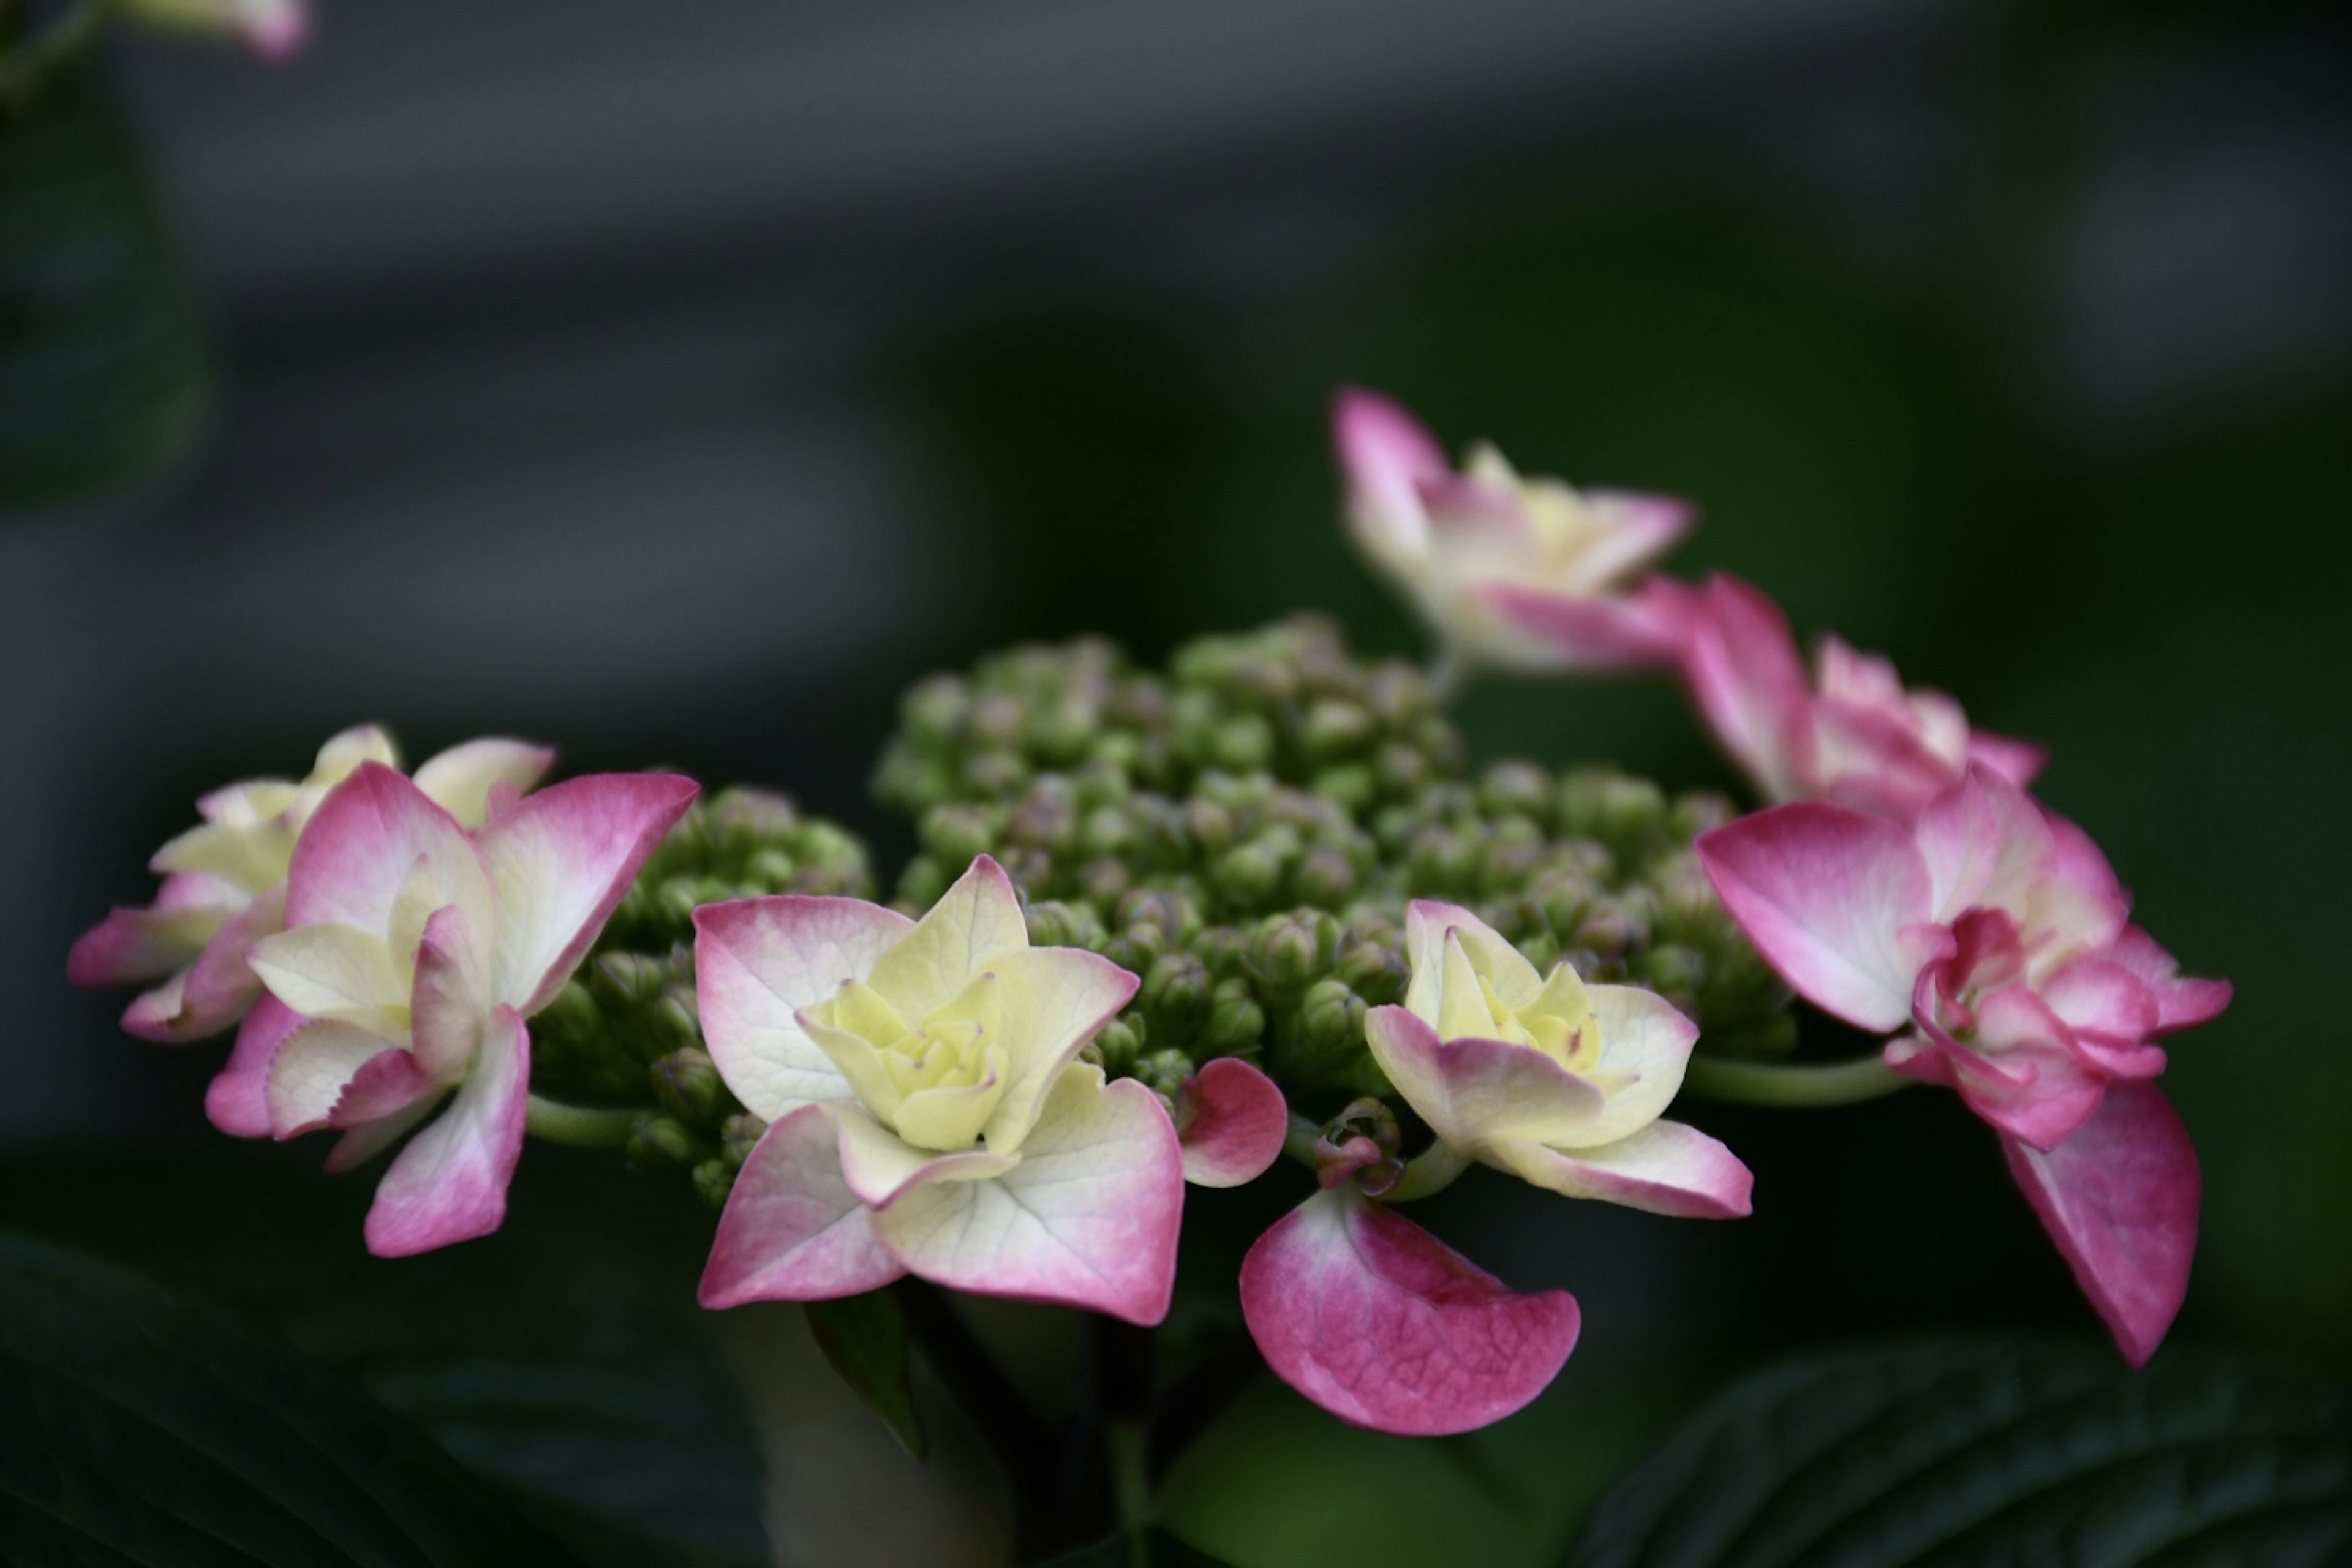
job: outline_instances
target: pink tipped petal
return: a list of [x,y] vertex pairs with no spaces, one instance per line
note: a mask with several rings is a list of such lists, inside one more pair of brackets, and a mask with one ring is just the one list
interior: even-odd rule
[[1425,1436],[1465,1432],[1493,1423],[1520,1408],[1550,1384],[1574,1347],[1581,1322],[1575,1299],[1564,1291],[1517,1294],[1394,1212],[1341,1186],[1319,1193],[1272,1226],[1249,1250],[1240,1272],[1244,1318],[1270,1368],[1305,1397],[1352,1425],[1399,1435]]
[[1664,997],[1637,986],[1595,985],[1587,988],[1588,1002],[1601,1035],[1601,1054],[1592,1070],[1601,1079],[1631,1079],[1613,1089],[1600,1113],[1575,1129],[1571,1136],[1552,1141],[1575,1148],[1617,1141],[1655,1120],[1678,1094],[1699,1028]]
[[855,1104],[834,1103],[822,1108],[833,1119],[838,1142],[840,1173],[849,1188],[868,1208],[886,1209],[908,1194],[932,1184],[981,1181],[1001,1176],[1020,1163],[1019,1156],[978,1147],[950,1152],[916,1149]]
[[1673,1216],[1717,1219],[1745,1217],[1750,1212],[1751,1172],[1718,1141],[1685,1124],[1657,1120],[1632,1134],[1611,1143],[1564,1150],[1522,1141],[1507,1141],[1492,1146],[1489,1158],[1532,1184],[1573,1197],[1601,1200]]
[[956,998],[991,958],[1029,946],[1020,898],[1007,875],[994,859],[982,854],[916,924],[911,931],[876,963],[869,981],[908,1017],[925,1017]]
[[1081,1063],[1066,1068],[1024,1147],[1018,1165],[995,1180],[937,1183],[916,1189],[871,1218],[877,1237],[912,1272],[950,1288],[1018,1300],[1083,1307],[1149,1327],[1165,1318],[1172,1289],[1183,1195],[1183,1162],[1173,1126],[1157,1097],[1134,1079],[1104,1085],[1097,1068]]
[[491,1008],[488,952],[468,917],[457,906],[436,910],[427,920],[418,949],[411,1000],[412,1041],[415,1062],[425,1079],[438,1084],[453,1084],[464,1079],[480,1045],[485,1021]]
[[1681,657],[1684,624],[1674,599],[1635,595],[1593,595],[1573,594],[1499,582],[1482,584],[1475,592],[1483,604],[1525,637],[1544,649],[1543,665],[1601,670],[1670,666]]
[[1590,1122],[1603,1111],[1605,1098],[1599,1089],[1534,1049],[1501,1041],[1473,1039],[1442,1042],[1434,1028],[1403,1006],[1390,1005],[1371,1010],[1366,1016],[1366,1039],[1375,1060],[1398,1091],[1443,1141],[1468,1151],[1491,1137],[1520,1133],[1561,1133]]
[[726,1084],[751,1111],[777,1121],[807,1104],[852,1098],[852,1089],[831,1060],[797,1023],[794,1014],[832,996],[845,980],[866,978],[880,955],[909,931],[915,922],[878,905],[855,899],[779,896],[706,905],[695,910],[698,1008],[709,1049]]
[[2054,1014],[2079,1037],[2115,1048],[2137,1045],[2156,1034],[2159,1017],[2157,999],[2151,989],[2125,965],[2094,957],[2069,963],[2040,986],[2040,994]]
[[2096,1114],[2054,1151],[2042,1152],[2011,1138],[2002,1141],[2011,1172],[2128,1362],[2144,1365],[2162,1341],[2184,1298],[2196,1241],[2202,1184],[2196,1155],[2184,1125],[2160,1091],[2152,1084],[2130,1083],[2112,1087]]
[[479,864],[461,826],[404,776],[380,763],[368,761],[329,793],[311,817],[294,851],[287,883],[286,923],[290,929],[318,922],[337,922],[372,932],[384,932],[404,884],[423,859],[446,894],[438,902],[479,901],[457,892],[480,884]]
[[1800,803],[1769,809],[1699,837],[1697,853],[1728,910],[1767,962],[1806,999],[1857,1026],[1883,1033],[1898,1028],[1908,1018],[1917,957],[1906,952],[1899,933],[1929,919],[1929,872],[1909,835],[1890,822],[1817,803]]
[[504,1220],[507,1189],[522,1150],[528,1101],[530,1039],[517,1010],[502,1005],[491,1014],[473,1069],[446,1111],[404,1147],[380,1184],[363,1229],[370,1252],[383,1258],[412,1255],[493,1233]]
[[253,944],[282,929],[285,889],[279,886],[259,895],[220,929],[185,973],[175,1005],[167,1016],[157,1017],[151,1027],[130,1026],[132,1034],[165,1044],[206,1038],[237,1023],[264,994],[264,986],[247,961]]
[[1426,521],[1417,490],[1417,480],[1449,472],[1446,456],[1428,432],[1402,406],[1381,395],[1355,388],[1342,388],[1332,400],[1332,433],[1349,493],[1350,520],[1363,546],[1378,559],[1388,561],[1419,553],[1426,545]]
[[743,1164],[729,1197],[698,1290],[700,1305],[718,1310],[762,1300],[814,1300],[857,1294],[889,1284],[906,1270],[875,1238],[866,1208],[843,1181],[835,1124],[819,1106],[807,1105],[770,1126]]
[[2021,789],[2029,788],[2049,761],[2047,749],[2036,743],[1974,729],[1969,735],[1967,750],[1967,762],[1986,768],[2010,784]]
[[2053,849],[2049,873],[2034,886],[2031,925],[2064,945],[2080,948],[2106,946],[2121,935],[2127,922],[2131,901],[2102,851],[2080,826],[2054,814],[2044,813]]
[[1175,1114],[1185,1178],[1191,1184],[1220,1188],[1242,1185],[1263,1174],[1281,1154],[1288,1130],[1288,1110],[1280,1090],[1267,1076],[1254,1066],[1231,1057],[1207,1062],[1179,1091]]
[[366,1060],[345,1086],[326,1119],[329,1126],[348,1131],[372,1124],[397,1115],[421,1099],[430,1097],[437,1086],[421,1070],[415,1054],[393,1047],[380,1051]]
[[1696,509],[1691,502],[1675,497],[1596,489],[1583,492],[1585,503],[1605,516],[1612,525],[1607,534],[1591,547],[1581,563],[1581,570],[1594,581],[1610,581],[1664,552],[1688,532],[1696,518]]
[[1690,599],[1684,646],[1684,676],[1694,700],[1722,749],[1768,799],[1785,800],[1801,794],[1810,741],[1807,731],[1810,689],[1804,664],[1786,619],[1774,601],[1749,584],[1718,574]]
[[363,1067],[382,1052],[399,1049],[378,1036],[349,1024],[328,1021],[309,1023],[288,1037],[274,1056],[268,1072],[266,1089],[272,1133],[281,1141],[328,1125],[338,1103]]
[[1932,879],[1935,919],[1948,921],[1969,908],[1995,908],[2022,917],[2032,890],[2046,875],[2055,851],[2048,820],[2029,797],[1988,773],[1976,772],[1930,802],[1918,814],[1916,839]]
[[99,987],[144,984],[164,978],[187,965],[227,921],[229,911],[215,907],[178,909],[117,907],[105,919],[77,940],[68,955],[67,980],[76,986]]
[[479,851],[498,900],[494,994],[527,1016],[545,1005],[564,983],[625,892],[644,861],[699,792],[694,781],[671,773],[618,773],[579,777],[527,797],[489,822],[478,836]]
[[2228,981],[2179,977],[2176,961],[2141,928],[2126,927],[2099,956],[2126,967],[2147,985],[2155,1000],[2158,1020],[2154,1034],[2163,1036],[2209,1021],[2228,1008],[2233,991]]
[[518,796],[533,789],[554,763],[555,752],[550,748],[502,738],[486,738],[466,742],[436,754],[416,768],[413,780],[420,790],[468,828],[478,828],[489,818],[494,796],[509,789]]
[[233,1136],[257,1138],[271,1136],[272,1128],[268,1089],[270,1067],[283,1041],[303,1026],[307,1020],[265,993],[246,1016],[227,1062],[208,1086],[205,1101],[206,1117],[217,1130]]

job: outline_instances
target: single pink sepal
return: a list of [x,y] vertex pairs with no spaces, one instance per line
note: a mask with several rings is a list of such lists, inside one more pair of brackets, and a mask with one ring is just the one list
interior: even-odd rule
[[1287,1108],[1280,1090],[1263,1071],[1238,1058],[1222,1058],[1211,1061],[1179,1089],[1175,1115],[1186,1180],[1194,1185],[1233,1188],[1255,1179],[1280,1157],[1288,1130]]
[[446,1110],[403,1148],[381,1182],[363,1229],[370,1252],[383,1258],[409,1256],[489,1234],[503,1223],[508,1188],[523,1146],[528,1103],[530,1038],[521,1016],[513,1006],[494,1007],[485,1026],[480,1051],[464,1083]]
[[1486,605],[1519,632],[1568,654],[1579,668],[1626,669],[1674,665],[1681,656],[1685,638],[1683,592],[1662,579],[1652,578],[1633,590],[1614,595],[1579,594],[1507,583],[1489,584],[1477,591]]
[[2202,1182],[2195,1152],[2179,1115],[2152,1082],[2117,1082],[2109,1087],[2096,1113],[2060,1146],[2044,1153],[2011,1137],[2001,1141],[2011,1173],[2127,1361],[2137,1367],[2149,1360],[2177,1315],[2185,1295],[2196,1243]]
[[698,1292],[703,1307],[722,1310],[756,1300],[815,1300],[863,1293],[890,1283],[907,1271],[875,1238],[866,1208],[843,1180],[835,1124],[822,1106],[810,1104],[770,1126],[749,1155],[730,1194]]
[[208,1086],[205,1100],[206,1117],[217,1130],[235,1137],[261,1138],[272,1136],[273,1127],[268,1099],[268,1071],[281,1044],[306,1023],[304,1017],[265,992],[244,1019],[228,1059]]
[[1407,1220],[1345,1185],[1322,1190],[1270,1228],[1250,1249],[1239,1275],[1244,1318],[1262,1354],[1277,1375],[1313,1402],[1351,1425],[1399,1435],[1442,1435],[1473,1430],[1514,1413],[1547,1387],[1574,1348],[1581,1323],[1579,1307],[1568,1292],[1516,1293]]

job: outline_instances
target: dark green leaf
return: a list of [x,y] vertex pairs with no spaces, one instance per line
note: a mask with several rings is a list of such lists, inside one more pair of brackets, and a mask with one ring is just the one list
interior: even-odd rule
[[1205,1555],[1162,1531],[1155,1529],[1146,1532],[1141,1556],[1135,1553],[1134,1544],[1123,1531],[1089,1546],[1046,1560],[1035,1568],[1227,1568],[1221,1560]]
[[48,82],[20,115],[0,115],[0,511],[83,498],[146,478],[185,450],[198,427],[208,397],[209,361],[205,334],[130,130],[92,79],[76,72]]
[[899,1302],[887,1289],[809,1304],[806,1315],[814,1338],[835,1369],[875,1409],[909,1454],[921,1459],[925,1446],[919,1412],[914,1401],[907,1326]]
[[122,1270],[19,1238],[0,1238],[0,1561],[30,1563],[160,1563],[299,1564],[557,1564],[572,1561],[407,1425],[256,1330]]
[[2176,1352],[2135,1374],[2102,1345],[1964,1341],[1911,1342],[1796,1360],[1748,1377],[1710,1405],[1603,1499],[1567,1560],[1570,1568],[1890,1568],[1895,1564],[2049,1564],[2054,1567],[2335,1564],[2352,1553],[2352,1399],[2345,1392],[2210,1356]]
[[630,1173],[592,1152],[533,1148],[517,1180],[506,1226],[493,1237],[416,1258],[388,1261],[368,1257],[360,1236],[374,1177],[322,1178],[314,1149],[222,1143],[194,1153],[18,1156],[0,1163],[0,1226],[87,1248],[252,1313],[279,1329],[302,1353],[347,1374],[593,1561],[638,1564],[661,1560],[749,1568],[768,1557],[761,1510],[764,1468],[732,1377],[709,1333],[722,1320],[695,1306],[692,1283],[708,1243],[710,1215],[688,1192]]

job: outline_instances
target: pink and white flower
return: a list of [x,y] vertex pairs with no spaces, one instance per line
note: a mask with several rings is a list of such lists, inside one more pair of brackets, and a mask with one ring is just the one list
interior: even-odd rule
[[1686,1217],[1734,1218],[1749,1213],[1750,1173],[1718,1140],[1661,1116],[1679,1090],[1697,1027],[1661,997],[1639,987],[1585,984],[1565,962],[1545,975],[1471,911],[1434,900],[1416,900],[1407,909],[1406,937],[1411,977],[1403,1004],[1371,1010],[1365,1028],[1372,1055],[1402,1096],[1450,1149],[1553,1191]]
[[1430,434],[1399,405],[1370,392],[1343,388],[1333,404],[1334,436],[1347,484],[1346,514],[1352,537],[1368,560],[1404,593],[1450,653],[1465,663],[1529,670],[1569,670],[1671,665],[1680,646],[1680,593],[1660,579],[1643,579],[1650,563],[1685,533],[1694,515],[1688,503],[1670,498],[1612,490],[1579,491],[1554,479],[1523,479],[1492,447],[1476,447],[1458,474]]
[[1906,822],[1930,800],[1957,784],[1972,763],[2021,788],[2031,784],[2047,758],[2036,745],[1971,728],[1958,702],[1940,691],[1905,689],[1892,664],[1882,657],[1857,652],[1832,635],[1821,639],[1810,678],[1783,614],[1761,590],[1719,574],[1687,595],[1684,673],[1692,696],[1722,748],[1769,802],[1823,799]]
[[224,1131],[286,1139],[325,1127],[342,1132],[328,1168],[344,1170],[374,1156],[448,1101],[448,1110],[406,1143],[380,1183],[364,1230],[370,1249],[381,1257],[412,1255],[496,1230],[524,1134],[530,1068],[528,1018],[553,998],[594,939],[646,858],[698,794],[693,781],[671,774],[604,774],[572,780],[520,800],[499,797],[480,827],[469,829],[415,783],[379,762],[367,762],[325,795],[296,845],[286,886],[286,930],[254,943],[248,962],[272,994],[248,1016],[229,1065],[215,1084],[207,1107]]
[[1951,1088],[2006,1140],[2012,1170],[2129,1357],[2144,1361],[2178,1310],[2195,1231],[2199,1183],[2193,1151],[2149,1081],[2167,1065],[2157,1038],[2215,1017],[2230,1002],[2228,983],[2180,977],[2171,957],[2128,921],[2129,901],[2098,848],[2074,825],[2047,813],[1991,768],[1979,764],[1960,784],[1927,803],[1911,826],[1818,801],[1780,805],[1701,836],[1696,849],[1725,904],[1763,957],[1805,998],[1855,1026],[1890,1036],[1884,1059],[1895,1072]]
[[[362,725],[329,739],[304,780],[257,778],[226,786],[199,800],[200,824],[165,844],[150,864],[165,878],[152,906],[118,908],[77,942],[68,960],[68,981],[84,986],[149,985],[131,1005],[121,1022],[129,1034],[163,1043],[189,1042],[236,1024],[262,992],[245,958],[251,944],[282,927],[285,882],[297,844],[326,794],[365,762],[397,766],[397,750],[386,731]],[[551,749],[488,737],[439,753],[416,770],[417,786],[468,826],[481,825],[494,795],[528,792],[553,762]]]
[[698,997],[707,1044],[724,1080],[748,1109],[772,1122],[738,1174],[700,1289],[703,1304],[719,1309],[760,1300],[822,1300],[869,1291],[908,1273],[964,1291],[1089,1308],[1140,1324],[1158,1323],[1169,1309],[1182,1201],[1184,1162],[1169,1112],[1147,1087],[1074,1059],[1081,1047],[1129,1001],[1139,984],[1129,972],[1081,949],[1030,948],[1018,897],[1000,866],[982,856],[919,922],[862,900],[783,896],[708,905],[696,912]]

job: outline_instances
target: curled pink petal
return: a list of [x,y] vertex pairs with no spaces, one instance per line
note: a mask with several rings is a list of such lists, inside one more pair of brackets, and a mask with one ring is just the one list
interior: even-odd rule
[[1983,766],[2020,789],[2030,787],[2048,762],[2048,749],[2032,742],[2003,736],[1978,729],[1970,731],[1966,759],[1971,763]]
[[1400,405],[1375,393],[1342,387],[1334,397],[1331,414],[1333,438],[1350,494],[1352,519],[1368,549],[1381,556],[1420,548],[1427,528],[1417,489],[1417,480],[1449,472],[1445,455],[1429,433]]
[[857,1294],[887,1285],[906,1271],[874,1237],[866,1208],[843,1180],[835,1125],[821,1107],[812,1103],[770,1126],[748,1157],[730,1192],[698,1293],[705,1308],[724,1309],[760,1300],[812,1300]]
[[1618,669],[1671,666],[1681,657],[1685,637],[1680,598],[1671,591],[1642,590],[1621,595],[1576,594],[1496,581],[1478,589],[1478,598],[1507,625],[1580,669]]
[[1684,678],[1695,702],[1722,748],[1769,800],[1788,800],[1805,793],[1803,782],[1810,770],[1810,689],[1803,661],[1785,616],[1768,595],[1738,579],[1717,574],[1688,598],[1683,660]]
[[136,1037],[163,1043],[179,1043],[209,1037],[236,1024],[263,994],[262,984],[247,962],[247,952],[257,942],[283,929],[284,889],[281,885],[257,896],[222,927],[182,977],[171,1006],[148,1012],[143,996],[124,1017],[124,1028]]
[[1288,1131],[1288,1110],[1279,1089],[1258,1068],[1234,1058],[1221,1058],[1211,1061],[1180,1088],[1175,1114],[1186,1180],[1194,1185],[1232,1188],[1256,1179],[1280,1157]]
[[2161,1037],[2210,1021],[2225,1010],[2232,998],[2232,986],[2229,981],[2181,977],[2176,961],[2142,929],[2129,925],[2098,956],[2125,967],[2148,987],[2156,1005],[2157,1023],[2152,1034]]
[[1260,1350],[1277,1376],[1320,1406],[1353,1425],[1400,1435],[1440,1435],[1473,1430],[1512,1414],[1549,1385],[1574,1347],[1581,1321],[1577,1303],[1567,1292],[1516,1293],[1404,1218],[1345,1186],[1323,1190],[1274,1226],[1251,1247],[1239,1274],[1244,1316]]
[[521,1017],[512,1006],[500,1005],[490,1015],[472,1071],[446,1110],[402,1150],[380,1184],[363,1228],[370,1251],[383,1258],[408,1256],[490,1234],[504,1221],[507,1190],[522,1149],[528,1102],[530,1039]]
[[1696,841],[1697,854],[1727,908],[1765,960],[1806,999],[1859,1027],[1889,1033],[1908,1019],[1919,956],[1905,951],[1902,932],[1929,919],[1931,889],[1928,868],[1908,832],[1885,820],[1816,803],[1796,803],[1759,813],[1703,835]]
[[1530,1183],[1572,1197],[1596,1199],[1675,1217],[1722,1219],[1746,1217],[1751,1211],[1752,1173],[1720,1141],[1687,1125],[1660,1119],[1617,1141],[1590,1147],[1557,1148],[1525,1141],[1502,1140],[1491,1146],[1491,1157]]
[[2043,1152],[2011,1138],[2002,1143],[2011,1173],[2127,1361],[2144,1365],[2160,1343],[2185,1296],[2196,1240],[2202,1186],[2197,1159],[2184,1125],[2158,1089],[2147,1083],[2118,1083],[2110,1088],[2097,1113],[2057,1148]]

